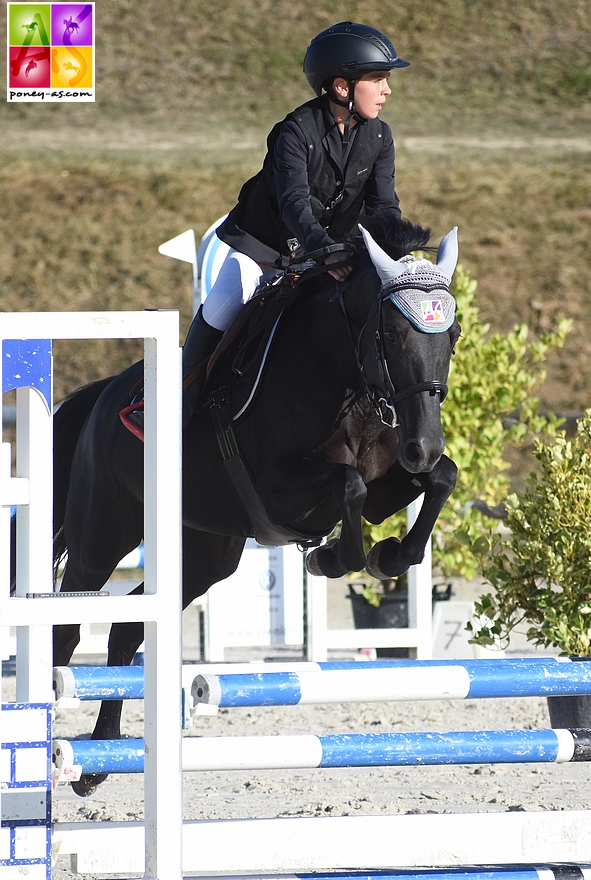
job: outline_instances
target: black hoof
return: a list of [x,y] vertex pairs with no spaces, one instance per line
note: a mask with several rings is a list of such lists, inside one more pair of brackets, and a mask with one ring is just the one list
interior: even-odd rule
[[103,783],[107,778],[108,774],[85,774],[87,775],[82,775],[79,781],[71,783],[71,787],[76,794],[81,797],[87,797],[94,793],[101,783]]
[[317,557],[315,556],[316,550],[313,550],[306,555],[305,563],[307,572],[314,576],[322,576],[323,574],[318,565]]
[[324,545],[309,552],[306,557],[306,568],[309,573],[314,576],[322,576],[330,578],[339,578],[348,572],[347,568],[339,561],[337,547],[339,540],[338,538],[333,538]]
[[390,537],[385,540],[380,542],[373,547],[367,556],[366,565],[366,570],[371,576],[381,580],[398,577],[405,573],[410,568],[410,563],[403,559],[401,550],[402,546],[401,542],[395,537]]
[[305,563],[307,571],[314,576],[327,576],[325,568],[327,564],[334,561],[334,550],[335,546],[338,542],[338,538],[333,538],[324,545],[313,550],[307,554]]

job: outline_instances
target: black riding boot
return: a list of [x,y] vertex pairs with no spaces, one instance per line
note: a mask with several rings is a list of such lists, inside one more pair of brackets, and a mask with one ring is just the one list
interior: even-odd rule
[[[200,307],[191,324],[183,347],[182,358],[182,371],[184,380],[197,367],[207,361],[214,351],[224,332],[214,328],[205,321],[202,314],[202,307]],[[183,429],[188,424],[205,385],[206,371],[206,364],[193,381],[187,386],[183,394],[183,408],[182,421]]]
[[[212,327],[202,318],[202,307],[200,307],[191,324],[184,344],[182,356],[183,382],[198,365],[203,364],[203,368],[183,393],[182,427],[185,428],[189,422],[204,387],[206,375],[206,364],[224,333]],[[137,407],[128,414],[128,419],[141,429],[139,436],[143,436],[144,427],[143,388],[134,402]]]

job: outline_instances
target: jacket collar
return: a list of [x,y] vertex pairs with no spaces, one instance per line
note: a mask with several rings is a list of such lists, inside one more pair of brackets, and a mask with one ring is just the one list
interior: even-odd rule
[[367,120],[361,120],[357,122],[350,135],[350,145],[347,154],[343,155],[342,137],[335,119],[331,113],[329,107],[328,95],[323,95],[321,99],[323,116],[326,133],[322,138],[322,144],[331,159],[344,175],[346,165],[356,140],[358,139],[360,129],[364,126]]

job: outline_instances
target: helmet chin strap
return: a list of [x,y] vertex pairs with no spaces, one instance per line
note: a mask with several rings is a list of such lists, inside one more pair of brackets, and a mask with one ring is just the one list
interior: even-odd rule
[[332,88],[330,92],[330,99],[335,103],[340,106],[347,108],[349,114],[344,122],[344,126],[342,142],[344,147],[348,146],[351,125],[353,121],[361,122],[364,120],[355,112],[354,99],[355,80],[348,80],[349,90],[349,94],[347,99],[342,99],[337,96]]

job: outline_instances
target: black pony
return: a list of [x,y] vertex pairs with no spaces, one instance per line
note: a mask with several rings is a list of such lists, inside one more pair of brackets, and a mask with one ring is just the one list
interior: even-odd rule
[[[455,484],[456,467],[444,453],[440,414],[452,352],[460,332],[448,287],[458,257],[455,229],[441,243],[436,264],[404,255],[425,246],[430,232],[407,222],[367,224],[388,254],[364,231],[371,258],[364,247],[348,285],[342,289],[326,274],[304,281],[267,338],[264,367],[255,361],[256,382],[245,369],[235,373],[228,390],[213,395],[215,420],[205,406],[195,413],[183,436],[183,607],[236,570],[248,535],[268,543],[297,543],[311,548],[306,563],[311,573],[335,578],[365,568],[378,578],[398,576],[422,560],[425,546],[438,515]],[[143,537],[143,446],[123,425],[119,415],[129,402],[130,391],[144,376],[141,361],[117,376],[80,388],[61,405],[54,419],[54,523],[56,559],[68,551],[61,592],[94,591],[104,586],[120,559],[135,548]],[[362,537],[362,517],[377,524],[424,493],[424,502],[416,523],[401,542],[393,536],[374,546],[366,558]],[[128,665],[143,639],[142,624],[114,624],[110,631],[108,665]],[[54,664],[67,665],[79,640],[78,626],[54,627]],[[121,702],[104,702],[92,738],[119,738]],[[104,777],[86,776],[73,786],[80,795],[89,795]],[[225,373],[222,366],[211,371],[207,389],[215,392]],[[341,523],[340,536],[321,543]]]

